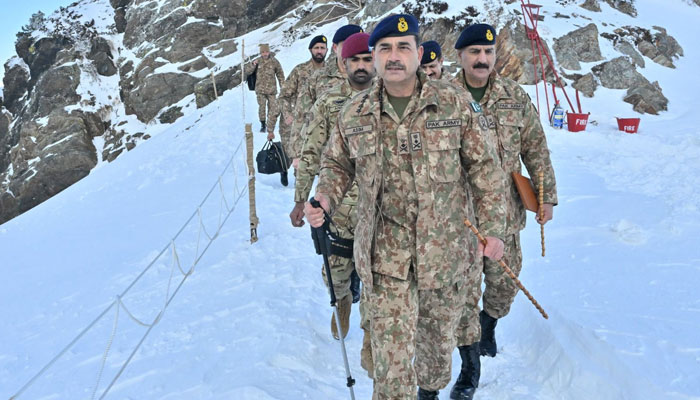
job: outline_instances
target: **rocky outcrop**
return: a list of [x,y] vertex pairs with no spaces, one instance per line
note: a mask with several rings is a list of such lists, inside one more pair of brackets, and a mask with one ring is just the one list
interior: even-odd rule
[[626,41],[620,41],[614,46],[616,50],[625,55],[629,56],[632,60],[636,66],[643,68],[645,67],[645,63],[644,59],[640,53],[635,49],[633,45],[632,45]]
[[634,5],[634,0],[605,0],[612,8],[616,9],[621,12],[633,17],[637,17],[637,11]]
[[587,10],[595,12],[600,12],[601,10],[598,0],[587,0],[582,4],[579,6]]
[[[657,31],[652,34],[651,30],[641,27],[623,26],[625,27],[615,29],[613,33],[605,33],[601,35],[607,39],[612,41],[616,49],[624,54],[629,55],[634,58],[637,65],[641,64],[635,60],[637,56],[630,53],[629,47],[634,44],[639,52],[656,63],[671,68],[675,68],[673,61],[684,55],[683,49],[673,36],[669,35],[665,28],[654,26],[653,29]],[[644,65],[642,60],[641,66]]]
[[29,68],[23,60],[18,57],[14,57],[5,64],[5,73],[3,79],[3,104],[8,110],[14,114],[18,113],[22,105],[22,99],[28,95],[30,75]]
[[367,16],[371,17],[375,17],[380,16],[386,13],[398,5],[404,2],[403,0],[378,0],[376,1],[367,1],[364,11]]
[[634,106],[634,110],[641,113],[657,114],[661,111],[667,110],[668,100],[663,94],[661,88],[657,82],[652,84],[641,74],[637,71],[634,65],[629,61],[627,57],[619,57],[610,61],[600,64],[593,68],[593,72],[599,80],[602,86],[613,89],[628,89],[627,93],[624,100]]
[[593,73],[588,73],[584,75],[577,77],[572,85],[572,87],[578,90],[582,93],[587,97],[593,97],[594,93],[598,86],[598,82]]
[[[525,26],[521,23],[519,17],[512,20],[501,29],[496,38],[496,49],[497,55],[495,68],[501,75],[512,79],[521,84],[533,84],[542,80],[542,74],[540,66],[539,59],[536,60],[537,69],[533,65],[533,56],[530,42],[525,32]],[[551,55],[546,43],[542,41],[545,47],[542,55],[545,67],[547,82],[554,82],[554,76],[548,65],[546,58],[546,53]]]
[[603,60],[600,50],[598,40],[598,30],[596,25],[592,23],[573,31],[554,41],[553,47],[559,64],[564,68],[572,70],[581,70],[580,62],[591,62]]

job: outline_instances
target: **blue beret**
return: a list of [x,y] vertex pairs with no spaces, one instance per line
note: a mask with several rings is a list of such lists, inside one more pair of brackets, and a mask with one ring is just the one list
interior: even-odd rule
[[333,40],[334,45],[344,41],[351,35],[356,33],[363,32],[362,28],[358,25],[348,24],[338,29],[334,35]]
[[311,40],[311,41],[308,48],[310,49],[315,46],[314,45],[318,43],[327,44],[327,40],[325,36],[323,35],[319,35],[315,37]]
[[438,42],[430,40],[432,41],[427,41],[421,44],[424,50],[423,55],[421,59],[421,65],[427,64],[439,59],[442,57],[441,48]]
[[417,19],[413,16],[408,14],[399,14],[387,17],[381,20],[373,30],[369,40],[369,46],[373,48],[378,40],[387,37],[395,37],[413,35],[419,35],[419,28]]
[[492,25],[484,24],[475,24],[467,27],[462,31],[455,45],[455,49],[460,49],[472,45],[495,45],[495,30]]

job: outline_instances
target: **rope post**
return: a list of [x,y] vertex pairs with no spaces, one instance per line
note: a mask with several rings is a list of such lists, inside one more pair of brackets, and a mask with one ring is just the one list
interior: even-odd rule
[[255,171],[253,161],[253,139],[252,124],[246,122],[245,127],[245,131],[247,155],[248,177],[249,211],[250,228],[251,240],[250,238],[251,244],[257,242],[258,238],[257,233],[257,228],[259,221],[256,212],[255,189]]
[[215,78],[214,72],[212,69],[211,73],[211,77],[213,85],[214,95],[215,93],[215,99],[218,99],[218,92],[217,90]]
[[[539,217],[541,222],[544,217],[544,210],[543,206],[544,202],[543,203],[544,197],[544,173],[541,167],[538,173],[538,189]],[[544,225],[542,224],[540,225],[541,241],[541,250],[542,248],[541,256],[545,258],[545,242]]]

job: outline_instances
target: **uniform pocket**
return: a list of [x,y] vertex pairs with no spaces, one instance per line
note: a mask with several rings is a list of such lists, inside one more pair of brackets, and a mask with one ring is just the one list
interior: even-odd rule
[[441,130],[430,130],[425,139],[425,148],[428,154],[429,168],[429,174],[432,179],[437,182],[450,182],[457,181],[461,175],[460,144],[459,129],[455,128]]

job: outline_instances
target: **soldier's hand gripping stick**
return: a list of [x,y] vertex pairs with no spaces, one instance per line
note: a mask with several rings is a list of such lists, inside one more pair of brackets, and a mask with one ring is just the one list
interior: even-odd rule
[[[498,261],[500,265],[504,270],[509,277],[513,280],[516,285],[527,297],[537,309],[545,319],[548,319],[548,315],[525,287],[523,286],[521,282],[513,272],[502,259]],[[486,247],[487,242],[485,238],[481,235],[477,228],[467,219],[465,219],[464,222],[467,227],[477,236],[479,241]]]
[[[317,254],[322,254],[324,262],[324,267],[326,274],[331,302],[331,307],[333,308],[334,318],[336,324],[337,332],[342,332],[338,310],[329,261],[329,257],[331,253],[331,243],[329,237],[328,230],[330,225],[331,219],[327,212],[324,209],[324,214],[325,220],[323,225],[317,228],[311,227],[312,237]],[[353,387],[355,382],[351,375],[343,334],[337,336],[339,336],[346,373],[346,384],[350,392],[351,399],[355,400]],[[316,208],[321,208],[320,203],[312,197],[309,201],[312,206]]]

